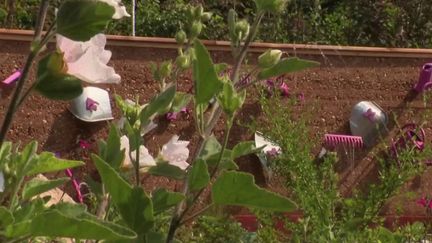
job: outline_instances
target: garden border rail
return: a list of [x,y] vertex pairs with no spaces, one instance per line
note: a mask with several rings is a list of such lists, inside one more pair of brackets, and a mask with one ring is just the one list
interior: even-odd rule
[[[326,55],[341,56],[364,57],[415,58],[432,58],[432,49],[398,48],[372,47],[348,46],[323,45],[305,44],[291,44],[254,42],[250,46],[249,51],[255,53],[261,53],[271,48],[285,51],[293,55]],[[178,46],[174,38],[148,37],[139,37],[125,36],[107,35],[108,45],[116,46],[169,49],[177,49]],[[0,40],[29,41],[33,40],[33,31],[29,30],[3,29],[0,28]],[[202,41],[210,51],[231,51],[230,42],[226,41],[208,40]]]

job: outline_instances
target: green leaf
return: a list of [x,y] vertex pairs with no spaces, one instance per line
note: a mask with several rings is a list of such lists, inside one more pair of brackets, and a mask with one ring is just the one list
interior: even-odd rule
[[23,150],[19,155],[18,160],[17,158],[18,164],[18,172],[21,176],[21,174],[25,176],[30,167],[34,164],[34,160],[36,159],[37,155],[36,153],[38,145],[37,141],[33,141],[28,144],[27,144]]
[[63,58],[63,54],[57,52],[53,52],[44,57],[39,63],[38,66],[36,86],[35,89],[44,96],[50,99],[59,100],[69,100],[78,97],[82,92],[81,80],[73,76],[67,74],[63,72],[64,64]]
[[219,63],[214,65],[215,71],[218,75],[219,74],[223,72],[228,68],[228,64],[226,63]]
[[37,195],[55,188],[63,184],[69,180],[69,178],[61,178],[53,180],[47,180],[49,181],[42,180],[35,178],[33,178],[33,179],[26,183],[23,189],[22,195],[23,199],[27,200]]
[[237,93],[234,87],[231,82],[227,82],[223,84],[223,91],[219,94],[218,99],[218,101],[224,111],[229,117],[230,118],[232,118],[234,114],[243,104],[245,100],[246,96],[246,92],[245,90],[240,93]]
[[140,116],[140,120],[142,124],[146,124],[148,121],[154,114],[162,112],[166,110],[172,102],[175,96],[176,92],[176,87],[177,86],[173,85],[151,100],[148,104],[141,112]]
[[208,170],[207,165],[205,161],[201,159],[197,159],[199,160],[196,160],[191,169],[188,179],[189,183],[189,187],[191,191],[196,191],[201,189],[207,186],[210,181],[210,176]]
[[319,66],[318,62],[301,59],[294,57],[295,58],[290,58],[282,59],[279,63],[272,67],[267,69],[262,70],[258,75],[258,79],[262,80],[277,76],[279,76],[287,73],[301,71],[305,69],[314,67]]
[[176,205],[180,202],[185,199],[185,197],[182,193],[166,191],[168,190],[161,188],[154,192],[152,196],[152,199],[154,207],[154,213],[157,214],[161,213],[166,210]]
[[68,0],[62,4],[57,14],[57,33],[58,33],[70,39],[77,41],[87,41],[92,37],[99,33],[103,32],[109,22],[112,18],[115,12],[114,8],[106,3],[99,1],[77,0]]
[[[235,162],[233,160],[232,151],[228,149],[225,149],[221,160],[219,166],[219,170],[238,170],[239,168]],[[218,153],[209,157],[205,160],[209,168],[216,166],[219,159],[219,153]]]
[[183,170],[176,166],[172,165],[167,162],[163,161],[164,162],[158,162],[156,166],[152,166],[148,171],[148,173],[153,175],[156,176],[161,176],[177,180],[183,180],[185,177],[185,173]]
[[12,143],[10,142],[3,142],[3,143],[0,147],[0,160],[3,164],[4,163],[10,159],[11,152],[12,148]]
[[42,173],[54,172],[84,165],[84,163],[80,161],[68,160],[60,159],[56,157],[53,153],[48,152],[44,152],[38,156],[36,161],[31,165],[31,169],[26,173],[27,176]]
[[259,148],[256,148],[255,146],[255,142],[253,141],[248,141],[244,142],[241,142],[234,146],[232,153],[232,159],[236,159],[236,158],[261,151],[263,147]]
[[181,92],[177,92],[175,95],[174,100],[173,99],[171,110],[174,112],[180,112],[181,110],[182,109],[188,105],[192,97],[192,95],[185,93]]
[[220,205],[232,205],[243,206],[266,210],[285,212],[294,210],[296,206],[293,202],[286,198],[258,187],[254,181],[253,175],[247,173],[232,171],[226,171],[217,179],[212,188],[212,194],[213,202]]
[[218,154],[222,147],[214,135],[211,135],[211,136],[207,138],[204,144],[203,150],[201,152],[199,157],[205,160],[209,158],[213,155]]
[[0,21],[2,21],[7,15],[7,11],[3,10],[5,9],[0,8]]
[[95,154],[91,156],[95,164],[98,171],[107,190],[110,194],[113,202],[118,209],[125,223],[139,234],[142,235],[151,230],[154,224],[153,213],[153,207],[152,202],[141,187],[133,187],[126,181],[108,164]]
[[112,167],[116,169],[116,170],[120,168],[121,164],[125,157],[125,149],[121,150],[120,141],[120,136],[119,132],[116,127],[112,125],[108,136],[108,140],[107,141],[105,150],[103,154],[103,160],[109,163]]
[[74,217],[67,215],[56,209],[51,209],[38,215],[31,221],[30,232],[32,236],[64,237],[85,239],[102,240],[131,240],[136,238],[136,234],[132,231],[124,227],[99,220],[95,217],[87,213],[82,213]]
[[0,228],[4,227],[13,223],[14,222],[14,218],[11,212],[5,207],[4,206],[0,206]]
[[271,13],[278,13],[282,12],[285,8],[287,1],[288,0],[255,0],[255,1],[257,8],[258,11],[263,11]]
[[194,45],[196,58],[193,63],[193,72],[195,92],[195,98],[196,104],[205,104],[209,102],[213,97],[219,93],[222,88],[223,84],[219,79],[209,53],[202,43],[198,40],[196,40]]
[[146,242],[153,243],[162,243],[166,242],[166,237],[163,233],[157,232],[149,232],[146,236]]

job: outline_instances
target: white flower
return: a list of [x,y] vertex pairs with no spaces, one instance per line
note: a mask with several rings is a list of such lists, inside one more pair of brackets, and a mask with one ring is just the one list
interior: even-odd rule
[[112,54],[110,51],[104,49],[106,44],[106,36],[103,34],[97,34],[88,41],[84,42],[74,41],[61,35],[57,34],[57,47],[64,55],[64,60],[67,66],[67,73],[89,83],[119,83],[121,79],[112,67],[107,66]]
[[115,12],[112,18],[115,19],[119,19],[123,17],[129,17],[131,16],[127,13],[126,8],[122,3],[121,0],[99,0],[100,2],[104,2],[113,7],[114,7],[115,11]]
[[4,175],[3,172],[0,171],[0,192],[4,192],[5,187],[4,183],[5,183]]
[[[177,140],[180,138],[176,135],[171,138],[169,142],[163,145],[160,157],[171,165],[176,166],[183,170],[185,170],[189,165],[186,161],[189,156],[189,150],[187,147],[189,143],[188,141]],[[147,167],[156,166],[155,159],[150,155],[148,150],[145,146],[141,145],[139,150],[140,155],[139,162],[140,167]],[[127,136],[121,136],[121,149],[125,149],[126,154],[125,159],[123,163],[123,167],[129,169],[133,167],[131,161],[136,159],[135,151],[133,151],[130,158],[129,153],[129,141]]]
[[176,166],[182,169],[183,170],[185,170],[189,165],[186,161],[189,156],[189,150],[187,147],[189,143],[188,141],[177,140],[180,138],[176,135],[171,138],[171,140],[162,147],[161,155],[163,159],[169,162],[169,164]]
[[[129,140],[127,136],[122,136],[120,140],[121,148],[121,149],[125,149],[125,159],[123,163],[123,167],[129,169],[133,168],[132,161],[136,159],[136,151],[132,151],[131,156],[129,156],[130,149],[129,144]],[[139,151],[139,163],[140,167],[146,167],[155,166],[156,164],[155,160],[154,159],[149,153],[148,149],[144,146],[140,144]]]

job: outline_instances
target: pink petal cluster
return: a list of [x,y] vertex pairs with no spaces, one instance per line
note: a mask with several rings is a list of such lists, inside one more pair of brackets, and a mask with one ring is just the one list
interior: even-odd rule
[[372,111],[373,110],[369,108],[366,112],[363,113],[363,117],[367,118],[370,122],[374,123],[375,121],[375,117],[376,113]]
[[187,108],[185,107],[181,109],[180,112],[168,112],[166,115],[166,119],[171,122],[177,120],[178,117],[177,117],[180,113],[189,114],[190,112],[191,111]]
[[282,82],[279,88],[281,92],[282,96],[286,97],[289,96],[289,89],[288,85],[284,82]]
[[90,149],[91,147],[91,143],[88,142],[88,141],[81,139],[79,139],[78,143],[80,148],[86,150],[86,149]]
[[91,111],[97,111],[97,106],[98,108],[99,103],[94,100],[90,98],[87,98],[86,101],[86,110]]

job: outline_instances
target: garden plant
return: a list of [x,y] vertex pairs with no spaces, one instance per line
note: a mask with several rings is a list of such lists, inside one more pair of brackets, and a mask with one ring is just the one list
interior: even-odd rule
[[[257,14],[251,25],[247,21],[238,19],[234,10],[230,10],[230,34],[235,62],[229,73],[227,64],[214,64],[204,45],[197,38],[203,29],[203,24],[211,14],[203,11],[201,6],[189,7],[186,26],[176,34],[179,54],[175,62],[169,61],[154,66],[154,77],[160,84],[160,93],[144,105],[115,97],[124,117],[120,127],[112,126],[107,141],[99,141],[99,153],[90,156],[102,180],[91,190],[95,197],[94,208],[81,204],[62,202],[52,202],[53,198],[35,196],[60,186],[69,178],[41,179],[38,174],[64,170],[83,165],[83,162],[62,159],[49,152],[37,153],[37,141],[32,142],[23,147],[6,141],[8,131],[17,110],[31,92],[36,91],[47,98],[57,100],[69,100],[81,95],[84,83],[120,83],[121,77],[107,64],[112,54],[105,50],[106,37],[102,33],[110,20],[130,16],[121,2],[113,0],[62,0],[54,20],[44,32],[45,20],[50,4],[50,0],[42,0],[40,6],[34,38],[31,44],[29,53],[3,121],[0,133],[0,179],[1,199],[0,236],[2,242],[18,242],[32,239],[46,241],[57,238],[71,238],[78,242],[82,240],[102,240],[110,242],[174,242],[179,228],[200,213],[191,214],[191,209],[207,188],[211,191],[211,201],[202,211],[212,206],[235,205],[280,212],[289,212],[297,207],[291,200],[256,186],[252,175],[238,171],[234,160],[238,157],[259,151],[250,141],[241,142],[232,148],[227,148],[227,143],[236,112],[242,105],[246,97],[246,88],[255,82],[317,65],[317,63],[296,58],[281,58],[282,54],[279,50],[269,50],[259,57],[258,66],[249,76],[254,78],[247,84],[240,79],[240,73],[249,45],[256,35],[262,18],[265,13],[281,11],[286,1],[256,1]],[[197,151],[189,158],[188,142],[180,140],[176,135],[163,147],[158,155],[153,157],[144,146],[143,135],[154,126],[153,120],[155,116],[178,111],[187,106],[192,101],[197,134],[200,138]],[[147,193],[140,184],[141,172],[182,181],[184,190],[177,192],[160,189]],[[176,83],[178,74],[192,68],[194,85],[193,94],[177,92]],[[226,126],[221,144],[212,134],[213,128],[222,115]],[[29,73],[35,61],[37,64],[36,80],[29,84]],[[55,37],[57,49],[51,50],[46,44]],[[159,223],[166,214],[171,214],[169,222]]]
[[[317,62],[291,57],[279,50],[268,50],[259,56],[253,69],[245,66],[249,44],[256,38],[266,16],[283,13],[287,5],[286,0],[253,0],[252,21],[241,18],[233,8],[227,11],[227,32],[231,45],[233,60],[232,64],[214,63],[208,50],[198,38],[207,26],[209,31],[221,31],[209,22],[214,16],[199,6],[183,5],[177,16],[181,21],[181,28],[174,30],[179,52],[175,59],[151,65],[154,80],[158,82],[159,92],[149,101],[140,104],[139,93],[133,101],[114,95],[122,116],[119,122],[110,126],[108,137],[98,142],[98,152],[90,155],[91,161],[97,170],[100,180],[87,181],[88,193],[82,195],[81,186],[73,177],[73,168],[85,165],[82,161],[62,159],[61,155],[45,151],[38,153],[37,140],[24,145],[7,141],[7,135],[16,113],[31,93],[35,92],[49,99],[68,101],[81,95],[85,86],[108,83],[114,85],[121,83],[121,77],[108,64],[112,52],[105,50],[107,26],[114,26],[130,16],[120,0],[69,0],[59,1],[41,0],[34,35],[26,61],[7,110],[2,115],[3,121],[0,132],[0,242],[47,242],[67,240],[77,242],[413,242],[425,239],[428,228],[420,223],[398,228],[393,232],[385,228],[379,213],[385,203],[403,184],[423,170],[422,160],[431,154],[427,148],[422,154],[409,149],[402,151],[397,158],[377,153],[389,150],[381,143],[377,148],[376,159],[380,166],[380,181],[365,191],[355,191],[347,197],[340,195],[338,175],[335,171],[336,163],[344,163],[332,152],[322,159],[314,158],[312,142],[304,138],[310,137],[305,117],[297,117],[291,109],[298,101],[262,94],[259,102],[267,118],[249,125],[254,131],[258,130],[280,146],[282,151],[273,155],[267,168],[284,179],[286,188],[290,191],[289,198],[256,186],[253,174],[241,172],[236,162],[238,158],[260,152],[264,147],[256,147],[254,141],[241,141],[229,148],[228,143],[238,110],[243,106],[249,88],[280,80],[285,74],[319,66]],[[173,120],[179,112],[191,112],[198,142],[192,154],[187,146],[191,143],[176,134],[154,154],[147,149],[149,131],[158,126],[156,117],[164,116]],[[258,215],[261,225],[257,233],[249,233],[223,214],[224,206],[240,206],[248,208]],[[152,191],[140,183],[145,175],[168,178],[181,184],[181,190],[168,190],[162,186]],[[78,194],[78,203],[57,198],[51,193],[71,180]],[[190,92],[179,92],[177,85],[180,76],[191,71],[193,86]],[[296,222],[287,220],[285,214],[296,210],[303,213]],[[222,138],[216,137],[214,131],[218,122],[225,126]],[[99,109],[95,101],[87,100],[86,107],[89,111]],[[50,172],[66,171],[68,177],[52,178]],[[288,96],[288,87],[281,83],[282,96]],[[36,65],[35,80],[29,78],[32,67]],[[284,222],[282,229],[273,226],[278,219]],[[429,207],[429,199],[424,197],[420,203]],[[47,45],[55,39],[55,48]]]

